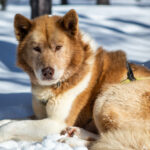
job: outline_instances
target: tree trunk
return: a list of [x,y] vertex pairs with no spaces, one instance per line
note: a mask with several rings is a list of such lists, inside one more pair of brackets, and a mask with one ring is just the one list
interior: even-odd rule
[[31,10],[31,18],[33,18],[46,14],[51,14],[52,0],[30,0]]
[[6,8],[6,6],[7,0],[0,0],[0,4],[2,5],[2,10],[5,10]]
[[38,16],[38,6],[39,0],[30,0],[31,12],[31,17],[32,19]]
[[51,0],[39,0],[39,16],[46,14],[51,14],[51,7],[52,3],[51,5]]
[[64,5],[68,4],[68,0],[61,0],[61,4]]
[[99,4],[105,5],[109,5],[110,4],[109,0],[97,0],[97,5],[101,5]]

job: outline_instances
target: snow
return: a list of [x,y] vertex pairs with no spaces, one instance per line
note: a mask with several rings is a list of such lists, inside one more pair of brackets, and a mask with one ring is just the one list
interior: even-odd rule
[[[110,50],[122,49],[126,52],[129,60],[150,67],[150,0],[142,0],[138,2],[134,0],[111,0],[111,6],[96,6],[94,0],[70,0],[70,5],[66,6],[62,6],[58,5],[59,0],[55,0],[53,7],[53,14],[63,15],[69,10],[73,8],[78,12],[79,16],[80,28],[85,32],[92,36],[91,37],[95,39],[99,46],[103,46],[105,49]],[[16,13],[20,13],[29,18],[30,16],[30,8],[27,0],[8,0],[8,6],[6,11],[0,11],[0,119],[18,119],[27,117],[33,114],[31,103],[31,93],[29,77],[21,70],[17,68],[15,63],[16,57],[16,50],[17,42],[14,36],[13,25],[13,18]],[[66,144],[57,142],[60,137],[59,135],[51,135],[44,138],[42,142],[35,142],[37,143],[23,141],[19,142],[14,141],[10,141],[4,142],[0,144],[0,150],[12,149],[35,150],[50,150],[54,149],[65,150],[72,150],[72,148]],[[86,150],[86,147],[77,147],[73,149],[80,150]]]
[[65,143],[56,142],[60,139],[60,136],[58,135],[51,135],[46,137],[45,137],[42,142],[29,142],[23,141],[17,142],[12,140],[4,142],[0,144],[0,150],[11,150],[9,149],[14,150],[87,150],[87,148],[85,147],[78,146],[73,148],[68,145]]

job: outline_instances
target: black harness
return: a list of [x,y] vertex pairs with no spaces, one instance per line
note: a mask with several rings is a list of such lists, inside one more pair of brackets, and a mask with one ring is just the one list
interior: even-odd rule
[[126,67],[128,72],[127,73],[127,79],[129,79],[131,81],[135,81],[136,79],[134,76],[134,74],[130,65],[127,60],[126,65]]

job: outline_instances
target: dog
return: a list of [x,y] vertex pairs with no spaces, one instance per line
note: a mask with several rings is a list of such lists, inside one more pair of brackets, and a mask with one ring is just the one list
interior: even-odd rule
[[[75,10],[71,10],[63,16],[41,16],[32,20],[28,19],[20,14],[16,14],[14,21],[14,26],[16,38],[19,42],[17,50],[17,65],[25,71],[30,77],[32,88],[32,102],[36,120],[2,120],[0,123],[0,141],[3,141],[12,139],[19,140],[40,141],[43,137],[53,133],[67,134],[69,136],[61,140],[61,142],[67,142],[73,145],[71,136],[77,135],[82,141],[77,143],[88,145],[90,150],[119,149],[130,149],[135,150],[134,146],[144,147],[150,148],[143,136],[148,140],[150,137],[149,131],[150,113],[150,70],[143,66],[127,63],[126,55],[122,50],[108,52],[101,47],[97,49],[91,40],[87,38],[85,34],[80,31],[78,23],[78,16]],[[99,140],[95,144],[95,140]],[[126,78],[128,82],[126,84]]]

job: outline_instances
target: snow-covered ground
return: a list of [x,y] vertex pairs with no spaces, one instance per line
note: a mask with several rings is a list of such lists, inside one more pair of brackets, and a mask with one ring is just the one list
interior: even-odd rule
[[[126,51],[129,60],[139,63],[144,63],[145,65],[150,67],[150,0],[142,0],[139,2],[132,0],[111,0],[112,5],[108,6],[98,6],[94,5],[95,1],[93,0],[79,0],[75,2],[74,0],[70,0],[71,5],[66,6],[62,6],[58,5],[59,1],[58,0],[54,2],[53,10],[53,14],[57,14],[61,15],[65,14],[68,10],[74,8],[78,12],[79,16],[79,20],[81,29],[90,34],[96,41],[100,46],[102,46],[108,50],[112,50],[121,49]],[[16,52],[16,48],[17,42],[14,36],[13,25],[13,18],[16,13],[20,13],[26,16],[26,17],[30,17],[30,8],[27,0],[8,0],[8,6],[6,11],[0,11],[0,119],[4,119],[9,118],[13,119],[18,118],[24,118],[33,114],[32,110],[31,101],[31,97],[30,82],[28,76],[18,68],[15,66]],[[29,149],[36,150],[40,149],[45,150],[51,149],[64,150],[72,150],[67,145],[55,142],[57,138],[56,134],[55,136],[50,136],[42,141],[42,143],[35,143],[19,142],[11,141],[4,143],[0,144],[0,150],[5,148],[8,149]],[[82,150],[87,148],[75,148]]]
[[[89,150],[86,147],[80,146],[73,147],[73,148],[68,145],[69,144],[57,142],[61,137],[58,135],[50,135],[46,137],[40,142],[31,142],[21,141],[17,142],[12,140],[1,143],[0,144],[0,150]],[[77,138],[76,136],[75,138]]]

